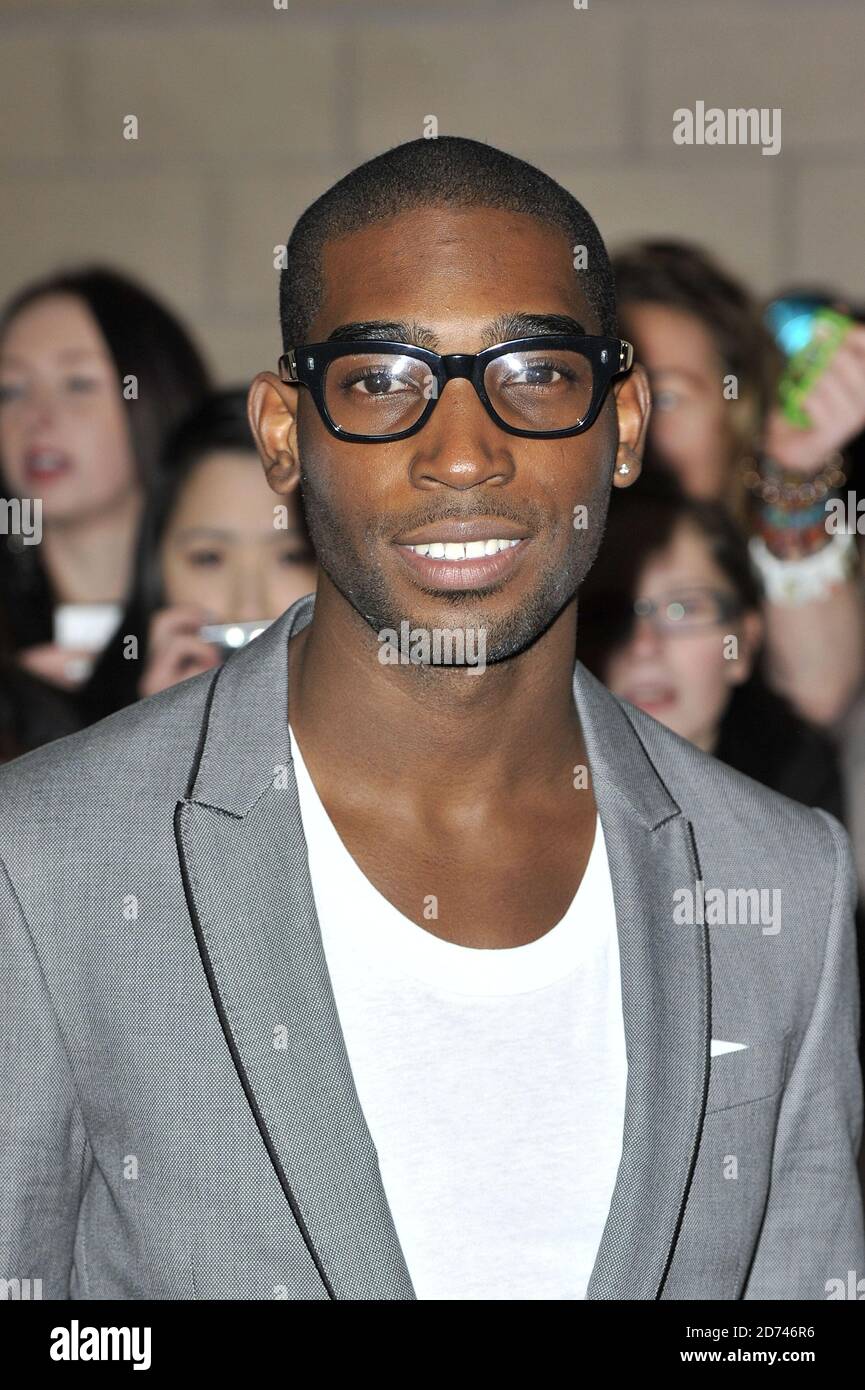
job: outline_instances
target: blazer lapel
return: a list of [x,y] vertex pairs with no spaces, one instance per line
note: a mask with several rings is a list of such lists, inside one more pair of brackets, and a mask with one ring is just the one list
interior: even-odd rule
[[334,1299],[415,1299],[415,1294],[384,1192],[375,1149],[357,1097],[327,969],[310,878],[296,786],[289,753],[286,703],[288,638],[312,616],[312,597],[302,600],[224,666],[216,679],[203,747],[190,795],[178,804],[174,825],[192,921],[221,1024],[265,1147],[329,1296]]
[[696,1157],[709,1081],[710,1010],[709,953],[706,926],[676,925],[673,920],[674,891],[693,887],[700,874],[691,826],[668,793],[621,704],[578,661],[574,677],[574,693],[585,736],[593,789],[607,845],[617,921],[628,1070],[622,1154],[608,1216],[586,1294],[589,1299],[633,1300],[659,1298],[671,1259]]
[[[416,1298],[381,1180],[377,1154],[358,1100],[329,977],[315,907],[287,731],[287,643],[313,616],[314,599],[308,595],[224,665],[214,682],[205,731],[189,794],[176,808],[176,839],[191,917],[225,1036],[270,1159],[331,1299],[410,1299]],[[591,1299],[655,1299],[663,1288],[695,1160],[708,1084],[710,1017],[706,928],[673,925],[673,893],[700,878],[690,826],[668,793],[619,702],[577,661],[572,688],[585,735],[593,788],[607,843],[618,926],[628,1073],[622,1156],[608,1216],[586,1295]]]

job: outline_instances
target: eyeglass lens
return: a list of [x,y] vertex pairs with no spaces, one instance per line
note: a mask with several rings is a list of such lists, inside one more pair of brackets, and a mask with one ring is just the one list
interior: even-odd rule
[[[330,362],[324,376],[324,399],[332,422],[347,433],[371,436],[402,432],[415,424],[437,391],[437,382],[426,363],[416,358],[380,351],[345,355]],[[593,371],[590,359],[577,351],[540,348],[503,354],[487,363],[483,384],[493,408],[505,423],[520,428],[542,432],[573,428],[588,414],[593,392]]]

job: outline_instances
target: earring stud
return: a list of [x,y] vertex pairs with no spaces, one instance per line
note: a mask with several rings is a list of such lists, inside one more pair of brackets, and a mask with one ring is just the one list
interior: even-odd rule
[[618,472],[621,474],[628,474],[630,470],[629,464],[625,463],[621,463],[618,468]]

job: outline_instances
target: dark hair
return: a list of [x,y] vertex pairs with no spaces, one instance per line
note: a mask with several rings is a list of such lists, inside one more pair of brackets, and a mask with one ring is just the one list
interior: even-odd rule
[[[763,320],[759,304],[743,284],[719,265],[711,255],[692,243],[669,240],[639,242],[618,252],[612,259],[619,307],[636,302],[662,304],[694,316],[709,333],[725,372],[736,377],[738,394],[728,402],[729,438],[739,457],[747,457],[758,444],[765,419],[774,402],[783,359]],[[724,501],[740,524],[748,530],[750,514],[749,498],[732,461]]]
[[163,537],[181,494],[198,464],[209,454],[221,450],[245,450],[255,454],[256,446],[248,420],[246,387],[231,387],[210,393],[176,427],[167,440],[165,449],[142,520],[136,555],[131,601],[147,619],[165,603],[159,555]]
[[[209,453],[220,449],[256,450],[247,417],[245,387],[212,393],[178,423],[166,442],[164,456],[157,462],[139,532],[132,585],[118,629],[101,654],[87,683],[77,691],[63,691],[29,674],[15,664],[9,642],[8,626],[0,610],[0,761],[87,725],[134,701],[146,652],[150,617],[164,602],[159,554],[163,536],[182,491],[197,464]],[[126,659],[124,649],[129,636],[137,638],[138,660]]]
[[[714,559],[731,586],[744,611],[757,611],[762,605],[762,587],[750,561],[747,542],[723,506],[685,496],[674,480],[660,472],[642,477],[631,489],[613,492],[607,526],[596,563],[580,590],[577,654],[601,680],[611,652],[628,633],[616,616],[632,603],[645,561],[669,544],[679,523],[694,525],[706,541]],[[842,819],[843,803],[838,762],[831,739],[799,718],[788,702],[770,688],[758,658],[748,679],[734,687],[721,721],[714,755],[721,761],[760,782],[810,806],[819,806]]]
[[759,305],[743,284],[724,269],[702,248],[686,242],[657,240],[638,243],[617,252],[612,259],[618,303],[649,302],[675,307],[698,318],[710,333],[721,361],[729,372],[737,376],[740,388],[752,392],[762,417],[774,401],[775,376],[780,360],[773,338],[763,322]]
[[642,570],[650,557],[667,547],[680,523],[690,523],[705,538],[713,559],[725,576],[743,610],[758,611],[762,603],[762,587],[750,559],[747,541],[726,509],[719,503],[691,498],[684,493],[674,478],[661,469],[651,469],[631,488],[612,492],[604,536],[597,558],[579,593],[578,654],[600,676],[611,650],[628,635],[610,615],[622,614],[622,622],[634,599]]
[[614,281],[604,243],[590,214],[568,191],[537,167],[487,144],[458,136],[442,136],[432,139],[419,138],[397,146],[355,168],[319,197],[299,218],[288,241],[286,266],[281,273],[279,303],[283,350],[304,342],[323,296],[322,252],[327,241],[418,207],[441,205],[453,207],[491,207],[528,214],[564,232],[571,246],[585,246],[588,268],[583,272],[586,295],[598,317],[603,333],[616,334]]
[[[247,414],[247,388],[233,387],[211,393],[178,425],[166,442],[165,454],[155,478],[143,516],[136,553],[132,587],[121,623],[96,664],[85,701],[88,723],[138,699],[138,685],[147,654],[148,631],[152,615],[165,604],[160,555],[164,536],[181,494],[199,463],[209,454],[222,450],[257,451]],[[123,646],[130,635],[137,639],[138,660],[126,659]],[[302,516],[298,523],[304,531]]]
[[[137,399],[122,401],[127,412],[134,455],[143,482],[147,487],[159,463],[167,434],[210,388],[209,372],[192,339],[179,320],[151,292],[126,275],[99,265],[76,269],[62,270],[31,283],[16,293],[0,310],[0,342],[16,316],[42,298],[57,294],[69,294],[81,300],[97,322],[121,380],[132,373],[138,380]],[[14,549],[6,544],[0,545],[0,591],[8,610],[12,645],[17,649],[51,639],[53,601],[49,583],[34,546]]]
[[11,760],[45,743],[78,731],[82,726],[75,699],[71,694],[31,674],[8,657],[0,657],[0,763]]
[[127,275],[100,265],[59,271],[22,288],[0,310],[0,340],[4,337],[13,319],[38,300],[58,294],[71,295],[84,302],[103,335],[121,382],[128,374],[137,377],[137,399],[122,399],[128,414],[134,456],[145,482],[160,460],[166,435],[210,387],[209,372],[192,338],[173,311],[168,309],[153,293]]

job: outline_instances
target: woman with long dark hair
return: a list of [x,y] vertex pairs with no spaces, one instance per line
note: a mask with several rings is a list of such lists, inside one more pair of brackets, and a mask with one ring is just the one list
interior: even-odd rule
[[189,335],[171,311],[126,274],[95,266],[54,273],[18,291],[0,311],[0,482],[5,497],[38,499],[41,509],[41,543],[30,545],[13,536],[0,545],[0,586],[10,646],[16,660],[32,674],[69,690],[83,684],[88,654],[55,642],[55,613],[60,605],[123,604],[128,592],[137,530],[146,492],[168,434],[209,388],[209,372]]

